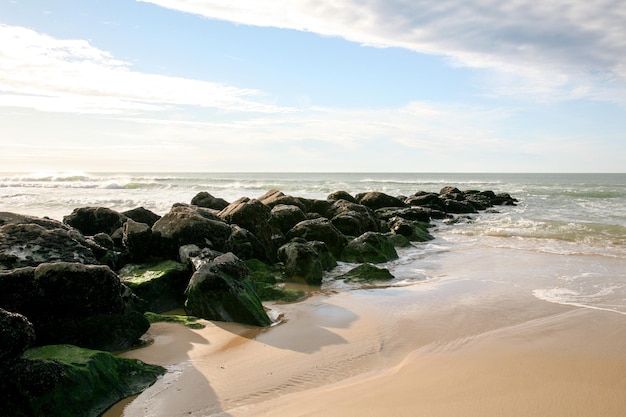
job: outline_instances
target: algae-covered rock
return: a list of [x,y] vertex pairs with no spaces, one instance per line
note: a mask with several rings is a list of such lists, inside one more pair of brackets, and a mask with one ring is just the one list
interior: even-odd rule
[[10,312],[0,308],[0,368],[8,361],[20,355],[29,347],[32,345],[35,339],[35,332],[33,326],[26,317],[20,314]]
[[198,321],[198,317],[192,316],[179,315],[159,314],[151,312],[145,312],[144,316],[151,324],[160,322],[177,323],[185,325],[187,327],[194,329],[201,329],[206,326]]
[[262,301],[273,301],[292,302],[300,300],[307,295],[305,291],[295,289],[287,288],[282,284],[278,283],[281,278],[282,270],[274,265],[269,265],[257,259],[250,259],[245,261],[250,271],[250,277],[254,283],[256,292]]
[[3,410],[0,415],[16,417],[96,417],[121,399],[139,393],[154,383],[166,371],[162,367],[143,363],[137,360],[119,358],[107,352],[90,350],[70,345],[49,345],[27,350],[21,359],[6,370],[0,381],[0,396]]
[[280,247],[278,251],[278,257],[285,265],[284,270],[285,276],[287,280],[295,282],[301,282],[313,285],[320,285],[323,277],[323,269],[319,254],[315,248],[309,242],[297,241],[292,241]]
[[130,264],[121,269],[118,273],[122,282],[132,290],[135,295],[145,302],[144,309],[158,313],[182,307],[185,299],[184,292],[191,276],[191,272],[190,268],[183,264],[172,260],[167,260],[144,264]]
[[394,278],[388,269],[378,267],[369,263],[365,263],[356,267],[344,274],[336,277],[336,279],[343,279],[349,282],[361,282],[384,281],[388,281]]
[[341,259],[346,262],[361,263],[369,262],[370,263],[381,263],[390,261],[399,258],[394,246],[384,234],[373,232],[367,232],[349,242],[342,254]]
[[212,261],[204,264],[193,274],[186,290],[187,301],[185,303],[185,308],[189,314],[210,320],[236,322],[259,326],[269,326],[271,322],[255,290],[253,282],[249,278],[249,271],[244,262],[231,253],[227,253],[219,256]]

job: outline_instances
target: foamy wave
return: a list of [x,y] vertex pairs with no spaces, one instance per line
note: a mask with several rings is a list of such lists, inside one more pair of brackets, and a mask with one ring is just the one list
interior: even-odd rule
[[621,311],[625,306],[615,305],[607,305],[597,302],[597,299],[612,294],[617,287],[610,287],[602,290],[597,293],[589,295],[582,294],[571,289],[565,288],[541,289],[537,289],[533,290],[533,295],[537,298],[549,302],[558,304],[591,309],[611,312],[626,315],[626,311]]

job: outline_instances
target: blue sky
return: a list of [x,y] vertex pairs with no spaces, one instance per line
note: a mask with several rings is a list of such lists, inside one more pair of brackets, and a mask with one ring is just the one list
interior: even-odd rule
[[440,0],[334,0],[267,1],[223,0],[96,0],[74,1],[0,0],[0,171],[152,171],[501,172],[625,172],[626,162],[626,3],[622,1]]

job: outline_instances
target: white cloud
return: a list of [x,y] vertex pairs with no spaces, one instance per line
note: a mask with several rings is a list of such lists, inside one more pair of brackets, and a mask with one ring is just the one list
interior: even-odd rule
[[129,65],[94,47],[84,40],[59,40],[28,28],[0,25],[0,106],[28,107],[41,110],[54,111],[110,114],[132,111],[137,112],[163,110],[178,106],[192,105],[230,111],[259,112],[281,112],[290,110],[260,101],[261,92],[250,89],[244,89],[222,84],[154,74],[146,74],[131,70]]
[[[400,47],[423,53],[446,56],[456,65],[492,70],[505,75],[502,85],[489,74],[488,78],[498,94],[528,94],[539,97],[574,98],[591,85],[584,95],[597,99],[623,102],[626,89],[626,3],[621,0],[555,0],[551,1],[519,0],[441,0],[437,1],[423,0],[302,0],[298,1],[280,0],[139,0],[182,11],[242,24],[312,31],[326,36],[337,36],[367,45]],[[613,94],[617,87],[622,95]],[[509,82],[513,76],[516,82]]]

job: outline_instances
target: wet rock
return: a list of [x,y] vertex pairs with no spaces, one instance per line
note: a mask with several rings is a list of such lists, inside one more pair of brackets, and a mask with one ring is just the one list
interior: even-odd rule
[[285,278],[289,281],[305,283],[311,285],[321,285],[323,274],[323,266],[318,252],[309,242],[303,241],[292,241],[280,247],[278,251],[278,259],[283,262]]
[[0,368],[2,368],[10,361],[18,357],[27,349],[32,345],[35,339],[35,331],[33,326],[26,317],[20,314],[11,312],[0,308]]
[[279,229],[284,235],[294,226],[298,223],[308,219],[305,213],[299,206],[279,204],[272,208],[270,224],[274,227]]
[[64,216],[63,221],[64,223],[77,229],[84,235],[88,236],[92,236],[98,233],[103,233],[112,234],[118,228],[122,226],[127,219],[127,217],[117,211],[104,207],[83,207],[74,209],[70,215]]
[[272,323],[263,307],[260,299],[256,293],[252,282],[249,278],[249,271],[244,262],[231,253],[218,256],[212,261],[201,266],[193,275],[186,290],[187,300],[185,304],[186,311],[192,315],[210,320],[229,321],[258,326],[267,326]]
[[338,276],[334,279],[342,279],[348,282],[362,282],[385,281],[391,280],[395,278],[388,269],[378,267],[369,263],[364,263],[352,269],[346,273]]
[[384,234],[373,232],[367,232],[362,235],[350,241],[345,248],[341,256],[342,261],[356,263],[381,263],[390,261],[399,258],[394,246]]
[[381,192],[373,191],[371,192],[361,193],[356,195],[355,198],[357,202],[370,208],[370,209],[375,210],[385,207],[405,207],[408,205],[399,199]]
[[149,210],[142,207],[137,208],[122,212],[121,214],[139,223],[144,223],[151,227],[162,217]]
[[335,257],[339,257],[347,242],[346,238],[327,218],[319,218],[317,219],[306,220],[297,224],[287,233],[286,238],[290,240],[297,237],[301,238],[307,241],[320,241],[324,242],[330,251]]
[[221,198],[215,197],[207,192],[201,192],[192,197],[191,204],[201,207],[213,209],[218,211],[223,209],[229,205],[227,201]]

